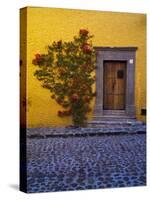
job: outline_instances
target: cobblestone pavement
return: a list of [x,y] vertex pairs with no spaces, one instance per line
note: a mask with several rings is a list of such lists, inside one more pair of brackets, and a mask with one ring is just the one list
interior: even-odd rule
[[76,137],[69,137],[65,138],[59,137],[42,139],[32,138],[27,138],[27,172],[28,176],[27,181],[28,186],[27,189],[28,192],[41,192],[56,191],[75,190],[86,189],[107,188],[118,187],[141,186],[146,185],[146,138],[145,134],[136,134],[130,135],[117,135]]

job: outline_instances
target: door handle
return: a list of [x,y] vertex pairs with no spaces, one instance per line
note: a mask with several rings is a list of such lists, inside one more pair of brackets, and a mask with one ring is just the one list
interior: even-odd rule
[[116,82],[116,80],[114,80],[112,86],[113,91],[114,90]]

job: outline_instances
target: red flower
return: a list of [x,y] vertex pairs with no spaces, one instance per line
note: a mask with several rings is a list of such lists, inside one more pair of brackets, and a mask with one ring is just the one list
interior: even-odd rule
[[63,111],[63,115],[67,115],[66,116],[68,115],[68,111]]
[[78,94],[74,94],[71,96],[71,100],[74,102],[78,101],[79,97]]
[[41,55],[39,54],[35,54],[35,56],[37,60],[41,58]]
[[61,113],[62,116],[67,116],[71,115],[72,111],[71,108],[68,110],[66,110]]
[[80,35],[85,36],[87,36],[89,32],[85,29],[80,29]]
[[58,111],[58,113],[57,113],[59,117],[62,117],[63,116],[63,112],[62,111]]
[[59,98],[56,100],[58,104],[61,104],[62,103],[62,99]]
[[35,54],[35,59],[32,60],[32,64],[37,65],[38,65],[41,60],[42,62],[42,55],[38,54]]
[[57,46],[60,47],[61,47],[62,43],[62,40],[60,40],[57,42]]
[[84,42],[81,46],[81,50],[84,46],[89,46],[89,44],[85,42],[85,44]]
[[68,116],[72,113],[71,112],[70,110],[65,110],[63,111],[58,111],[58,113],[57,113],[59,117]]
[[71,108],[67,111],[70,113],[72,113],[72,109]]
[[87,45],[84,45],[82,48],[83,52],[86,53],[91,53],[92,49]]

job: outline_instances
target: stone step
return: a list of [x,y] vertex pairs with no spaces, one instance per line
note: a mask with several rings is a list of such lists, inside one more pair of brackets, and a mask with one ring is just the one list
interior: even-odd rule
[[57,137],[65,137],[76,136],[74,137],[83,136],[93,136],[97,135],[98,136],[105,135],[109,135],[114,134],[112,135],[123,134],[145,134],[146,132],[146,125],[142,125],[140,126],[134,126],[124,127],[120,126],[116,127],[110,126],[112,127],[89,127],[83,128],[85,127],[73,128],[34,128],[28,128],[27,131],[27,137],[30,138],[40,138]]
[[115,120],[113,121],[122,120],[136,120],[136,118],[134,117],[130,117],[123,114],[118,114],[120,115],[116,114],[118,115],[103,115],[102,117],[100,116],[94,116],[93,119],[97,121],[102,120],[110,120],[108,121]]
[[112,118],[108,118],[107,120],[105,119],[97,120],[93,120],[88,122],[88,127],[128,127],[132,126],[133,127],[142,126],[145,124],[141,121],[140,121],[133,119],[121,119],[115,120],[117,119],[113,120]]

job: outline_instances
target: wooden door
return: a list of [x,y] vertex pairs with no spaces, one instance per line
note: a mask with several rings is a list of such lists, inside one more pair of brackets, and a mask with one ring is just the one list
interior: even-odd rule
[[124,110],[125,108],[125,103],[126,85],[126,62],[118,61],[105,61],[104,64],[104,96],[104,103],[103,101],[104,110]]

